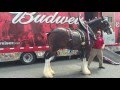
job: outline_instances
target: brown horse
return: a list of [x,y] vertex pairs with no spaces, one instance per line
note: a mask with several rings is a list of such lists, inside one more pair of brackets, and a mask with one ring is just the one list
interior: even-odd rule
[[98,31],[96,30],[100,29],[105,32],[109,34],[113,33],[111,31],[111,29],[110,24],[103,18],[94,18],[96,19],[89,21],[91,22],[86,23],[82,20],[79,17],[79,29],[77,30],[72,30],[64,28],[57,28],[48,34],[48,42],[50,49],[50,50],[45,53],[45,63],[44,72],[43,72],[45,77],[49,78],[53,78],[53,76],[55,73],[51,67],[50,63],[54,58],[57,54],[57,51],[60,49],[64,49],[77,50],[82,52],[82,59],[83,61],[82,70],[84,74],[91,74],[90,70],[87,68],[86,59],[89,56],[87,56],[90,51],[90,46],[92,46],[92,44],[96,38],[95,39],[95,35],[93,31],[91,30]]

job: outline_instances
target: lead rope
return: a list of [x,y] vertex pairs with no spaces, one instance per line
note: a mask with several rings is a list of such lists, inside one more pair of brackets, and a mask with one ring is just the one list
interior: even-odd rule
[[85,35],[81,29],[81,32],[83,36],[82,46],[83,45],[85,45]]
[[87,32],[88,41],[88,45],[90,45],[90,37],[89,33],[90,33],[88,29],[89,26],[87,24],[87,30],[86,28]]

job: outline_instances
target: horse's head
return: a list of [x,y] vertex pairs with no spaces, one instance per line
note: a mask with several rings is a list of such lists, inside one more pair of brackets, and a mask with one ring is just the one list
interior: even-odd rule
[[109,23],[104,17],[100,18],[96,18],[88,22],[88,24],[94,32],[95,32],[100,29],[104,32],[106,32],[108,34],[112,34],[112,30],[113,31],[110,24]]
[[113,31],[111,26],[107,20],[103,17],[98,20],[100,20],[99,29],[100,29],[107,33],[108,34],[112,34],[112,30]]
[[[95,33],[93,32],[93,28],[90,27],[88,22],[87,22],[82,18],[79,17],[79,21],[78,19],[79,25],[79,29],[83,30],[88,33],[90,33],[88,34],[92,37],[90,38],[93,38],[93,40],[96,40]],[[92,26],[94,26],[93,24]]]

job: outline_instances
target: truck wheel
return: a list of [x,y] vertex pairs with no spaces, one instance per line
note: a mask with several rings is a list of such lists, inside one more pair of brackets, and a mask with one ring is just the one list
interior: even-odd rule
[[26,65],[34,63],[36,59],[36,57],[35,53],[22,53],[20,59],[20,60],[22,64],[26,64]]

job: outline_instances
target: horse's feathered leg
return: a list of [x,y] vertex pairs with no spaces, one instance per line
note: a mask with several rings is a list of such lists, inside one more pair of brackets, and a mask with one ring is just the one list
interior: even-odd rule
[[44,73],[44,76],[48,78],[53,78],[53,75],[50,70],[50,64],[51,58],[47,59],[45,61]]
[[44,72],[43,72],[45,77],[49,78],[53,78],[53,74],[55,74],[55,73],[52,69],[50,64],[51,60],[53,60],[55,56],[52,56],[51,52],[47,52],[45,56],[45,61]]
[[50,71],[53,76],[55,73],[51,66],[50,62],[56,57],[54,56],[52,56],[50,60],[51,61],[47,60],[49,61],[48,64],[49,71]]
[[83,74],[87,75],[91,74],[90,70],[88,69],[88,65],[86,59],[86,52],[85,48],[82,48],[82,58],[83,62],[81,68],[81,69],[83,73]]

